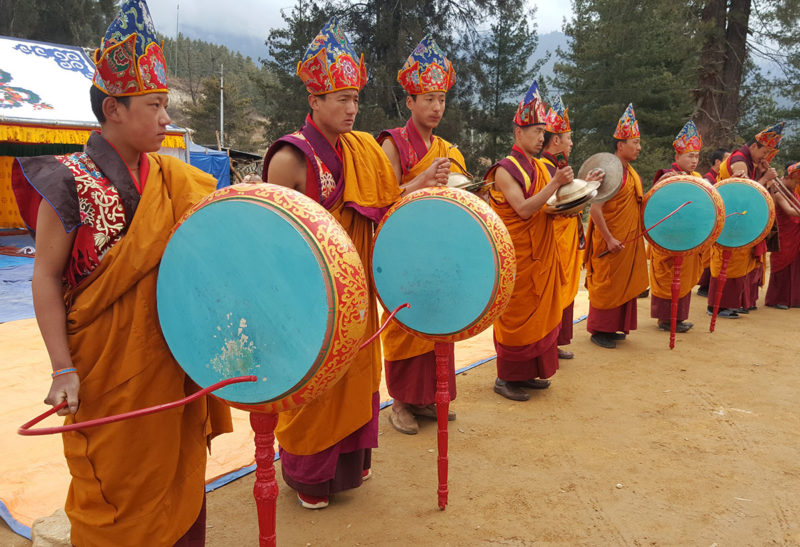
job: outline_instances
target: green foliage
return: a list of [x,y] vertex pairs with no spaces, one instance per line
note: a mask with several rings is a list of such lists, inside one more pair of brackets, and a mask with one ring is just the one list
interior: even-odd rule
[[99,47],[101,39],[116,14],[116,0],[0,0],[0,35],[47,42],[86,47]]

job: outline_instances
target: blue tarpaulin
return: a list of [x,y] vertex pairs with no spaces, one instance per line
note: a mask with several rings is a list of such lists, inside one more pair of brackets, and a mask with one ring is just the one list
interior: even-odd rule
[[230,186],[230,163],[229,158],[226,152],[211,149],[189,142],[190,164],[214,176],[217,180],[217,189]]
[[[34,317],[34,313],[31,289],[34,258],[25,256],[11,256],[0,253],[0,323]],[[12,246],[20,248],[33,247],[34,243],[32,238],[27,235],[0,237],[0,246]]]

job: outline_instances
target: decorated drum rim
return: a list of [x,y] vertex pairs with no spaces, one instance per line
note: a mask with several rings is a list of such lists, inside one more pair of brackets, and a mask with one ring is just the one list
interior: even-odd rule
[[675,174],[663,178],[656,183],[645,196],[643,200],[641,213],[643,227],[646,207],[651,198],[656,191],[671,183],[683,182],[697,186],[707,194],[711,200],[717,215],[712,229],[701,243],[689,249],[678,251],[669,249],[654,241],[649,231],[644,232],[644,236],[651,245],[666,253],[676,256],[685,256],[702,252],[709,248],[714,244],[724,228],[725,213],[724,202],[716,188],[703,178],[692,175]]
[[[751,241],[734,247],[728,246],[718,242],[716,243],[721,247],[729,249],[734,249],[749,246],[756,245],[765,239],[775,221],[775,208],[773,198],[766,189],[758,182],[745,177],[730,177],[717,183],[716,190],[730,184],[742,184],[753,188],[764,198],[767,208],[767,221],[765,226],[758,236]],[[724,198],[720,191],[720,195],[724,203]]]
[[[373,254],[381,231],[394,212],[414,201],[433,199],[453,203],[477,222],[491,247],[495,274],[489,299],[479,315],[458,331],[439,334],[432,334],[415,330],[396,318],[397,323],[406,331],[427,340],[443,342],[455,342],[470,338],[488,328],[506,307],[510,301],[516,275],[516,258],[513,243],[507,229],[502,221],[489,205],[472,193],[452,187],[429,187],[410,193],[394,204],[384,216],[376,228],[372,250]],[[378,289],[373,271],[373,284],[378,300],[385,309],[386,305]]]
[[[283,393],[268,400],[256,402],[240,402],[218,397],[229,405],[243,410],[275,413],[299,406],[314,398],[325,384],[332,385],[347,371],[347,365],[358,350],[366,325],[366,312],[362,314],[361,326],[355,325],[356,335],[348,330],[345,319],[358,313],[358,298],[342,298],[344,292],[342,279],[346,269],[342,266],[349,259],[356,258],[358,262],[352,263],[361,273],[360,279],[355,279],[353,290],[357,293],[362,292],[368,304],[368,287],[364,269],[354,245],[342,227],[331,214],[320,205],[301,193],[285,187],[265,183],[232,185],[206,196],[190,208],[179,220],[173,228],[171,235],[193,214],[213,203],[232,201],[246,202],[266,209],[280,217],[296,230],[308,246],[319,267],[325,291],[325,299],[328,305],[326,328],[316,357],[304,375]],[[326,254],[323,243],[315,235],[323,228],[330,237],[327,243],[337,245],[336,252]],[[312,205],[319,218],[302,220],[298,213]],[[345,236],[344,240],[334,241],[336,231]],[[191,373],[179,363],[188,376],[194,380]],[[338,258],[338,261],[328,261],[326,257]],[[348,248],[343,250],[338,247],[344,244]]]

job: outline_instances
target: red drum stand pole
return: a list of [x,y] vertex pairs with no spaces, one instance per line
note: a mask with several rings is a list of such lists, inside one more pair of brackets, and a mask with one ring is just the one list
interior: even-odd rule
[[255,434],[255,440],[256,478],[253,491],[258,513],[259,535],[259,547],[276,547],[276,502],[278,494],[278,485],[275,477],[274,458],[274,432],[278,419],[278,414],[250,412],[250,422]]
[[678,305],[680,290],[680,278],[683,259],[682,255],[673,256],[673,276],[671,288],[670,340],[669,345],[670,349],[674,349],[676,330]]
[[714,299],[713,313],[710,325],[710,332],[714,332],[716,320],[724,286],[727,278],[727,267],[732,254],[730,249],[725,248],[723,251],[722,263],[719,275],[717,281],[716,293]]
[[448,499],[448,416],[450,399],[449,380],[449,371],[450,361],[449,356],[454,345],[452,342],[436,342],[434,347],[436,363],[436,393],[435,398],[437,413],[438,437],[438,505],[441,510],[445,509]]

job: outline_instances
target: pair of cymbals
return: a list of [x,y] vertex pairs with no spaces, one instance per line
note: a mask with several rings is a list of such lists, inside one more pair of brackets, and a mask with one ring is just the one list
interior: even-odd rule
[[586,182],[576,178],[574,182],[579,182],[584,184],[584,189],[577,198],[567,201],[558,200],[558,193],[554,194],[546,203],[545,212],[549,214],[568,215],[579,212],[589,203],[594,200],[597,194],[597,187],[600,184],[596,182]]

